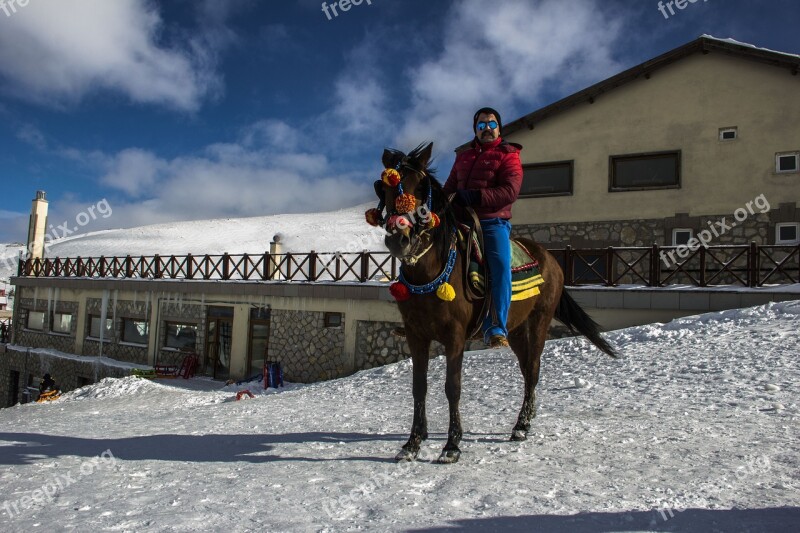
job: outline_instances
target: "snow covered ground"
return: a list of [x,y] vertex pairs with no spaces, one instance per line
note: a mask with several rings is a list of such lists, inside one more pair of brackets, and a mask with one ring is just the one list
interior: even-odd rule
[[[62,258],[139,255],[181,255],[189,253],[200,255],[238,254],[247,253],[259,254],[269,250],[270,243],[276,234],[280,235],[284,252],[335,252],[386,251],[380,231],[366,224],[363,212],[376,205],[378,201],[328,213],[290,214],[254,217],[175,222],[132,228],[93,232],[52,240],[45,256]],[[24,246],[11,244],[0,244],[0,281],[16,274],[18,257]]]
[[539,412],[527,443],[507,441],[522,398],[521,377],[512,353],[503,350],[467,353],[461,412],[465,429],[462,460],[455,465],[432,464],[446,440],[447,406],[443,391],[444,360],[432,360],[428,404],[431,438],[424,444],[422,461],[398,465],[391,459],[407,437],[412,414],[410,361],[370,370],[343,379],[264,393],[251,386],[256,399],[232,401],[239,388],[204,380],[150,382],[133,378],[109,380],[66,394],[60,401],[0,410],[0,531],[440,531],[448,529],[471,531],[523,530],[540,532],[639,531],[797,531],[800,520],[800,450],[799,401],[800,301],[704,315],[608,333],[625,357],[612,361],[580,338],[548,341],[539,388]]

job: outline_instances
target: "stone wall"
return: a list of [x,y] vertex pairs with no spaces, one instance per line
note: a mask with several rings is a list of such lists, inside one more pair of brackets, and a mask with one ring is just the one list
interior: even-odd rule
[[[513,225],[513,231],[516,236],[532,239],[549,248],[560,248],[568,244],[575,248],[635,247],[650,246],[655,243],[664,246],[672,246],[672,229],[677,228],[693,229],[695,235],[725,218],[727,226],[734,220],[731,214],[695,216],[680,213],[672,217],[661,219],[643,219],[557,224]],[[749,244],[752,240],[758,244],[770,244],[770,226],[774,227],[769,214],[755,213],[734,227],[713,237],[709,245]]]
[[[744,245],[753,242],[762,245],[774,243],[774,228],[776,222],[782,220],[780,211],[774,210],[767,213],[756,212],[741,222],[731,225],[735,220],[732,214],[693,216],[682,213],[663,219],[645,219],[559,224],[519,225],[512,228],[515,236],[532,239],[550,249],[564,248],[568,245],[575,249],[600,249],[610,247],[651,247],[654,243],[660,246],[673,246],[673,229],[691,229],[696,238],[704,229],[710,232],[709,246]],[[631,269],[624,263],[631,264],[648,251],[619,251],[620,258],[614,261],[614,279],[617,284],[642,284],[649,279],[650,262],[647,257]],[[675,269],[676,262],[696,277],[700,269],[699,255],[686,261],[671,250],[666,250],[659,258],[663,281]],[[725,263],[734,259],[738,253],[735,249],[713,251],[717,259],[711,258],[707,261],[707,269],[711,269],[708,278]],[[581,259],[575,259],[576,284],[597,283],[598,278]],[[679,270],[669,280],[669,284],[692,284],[692,278]],[[731,267],[738,269],[740,277],[744,279],[747,260],[746,254],[731,262]],[[734,275],[725,273],[714,279],[715,284],[742,284]],[[606,265],[602,260],[592,265],[601,274],[605,273]],[[719,224],[723,219],[730,229],[722,230]],[[584,257],[590,264],[595,258],[587,253]],[[712,226],[717,234],[711,232]]]
[[[325,327],[324,312],[310,312],[279,310],[273,309],[271,313],[271,328],[269,344],[269,360],[280,362],[287,381],[307,383],[342,377],[353,372],[351,363],[345,353],[345,335],[344,326],[334,327]],[[342,324],[346,323],[342,315]]]
[[[60,390],[67,392],[88,384],[97,382],[107,377],[121,378],[131,374],[131,369],[118,366],[107,366],[98,358],[80,358],[66,354],[60,356],[44,353],[40,350],[22,350],[8,346],[0,359],[0,405],[6,407],[26,400],[24,394],[27,386],[38,388],[39,382],[45,373],[50,373]],[[12,386],[10,379],[12,370],[19,373],[18,389],[19,393],[16,399],[8,399]],[[31,400],[37,399],[35,392]]]
[[[187,352],[169,348],[165,348],[167,332],[164,322],[168,321],[189,323],[198,325],[195,349],[202,366],[204,360],[205,346],[205,338],[207,326],[206,321],[206,315],[207,309],[205,305],[193,304],[185,304],[181,302],[162,302],[160,311],[161,321],[158,332],[159,338],[157,342],[158,352],[157,364],[180,366]],[[151,323],[151,335],[156,334],[154,327]]]
[[[392,329],[403,325],[401,323],[370,321],[358,321],[356,327],[356,344],[355,361],[356,369],[361,370],[393,363],[409,358],[411,354],[406,339],[391,334]],[[429,354],[433,357],[444,354],[444,347],[439,343],[434,341],[431,346]],[[468,341],[465,351],[487,349],[482,341]]]
[[[60,301],[50,298],[46,300],[30,298],[20,298],[17,304],[19,308],[19,319],[13,325],[15,332],[15,343],[21,345],[48,348],[70,353],[75,351],[78,306],[78,302]],[[52,313],[72,314],[70,333],[66,334],[51,332]],[[32,330],[27,329],[29,311],[44,312],[44,327],[42,331]]]
[[[86,329],[83,351],[83,355],[94,356],[106,356],[120,361],[146,365],[148,360],[147,345],[124,343],[123,338],[124,324],[123,319],[130,318],[149,321],[150,302],[136,302],[128,300],[120,300],[116,301],[110,298],[106,307],[106,319],[112,319],[113,323],[110,338],[103,338],[102,349],[99,339],[88,338],[90,325],[90,321],[86,320]],[[94,298],[86,298],[87,315],[102,316],[102,299]]]

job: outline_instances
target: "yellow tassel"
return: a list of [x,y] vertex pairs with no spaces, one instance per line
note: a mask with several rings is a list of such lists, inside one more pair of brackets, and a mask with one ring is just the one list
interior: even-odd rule
[[455,291],[453,287],[449,283],[445,282],[437,289],[437,296],[441,299],[445,301],[451,301],[455,299]]

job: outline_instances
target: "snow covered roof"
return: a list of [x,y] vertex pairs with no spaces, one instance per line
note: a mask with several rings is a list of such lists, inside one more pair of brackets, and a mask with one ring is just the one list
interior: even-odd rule
[[[503,130],[504,137],[525,128],[532,130],[535,124],[560,112],[586,102],[592,103],[595,98],[642,76],[649,76],[650,73],[696,53],[718,52],[764,63],[782,68],[786,68],[795,76],[800,69],[800,55],[774,51],[730,38],[723,39],[704,34],[697,39],[618,74],[504,125]],[[465,144],[455,149],[459,151],[469,146]]]

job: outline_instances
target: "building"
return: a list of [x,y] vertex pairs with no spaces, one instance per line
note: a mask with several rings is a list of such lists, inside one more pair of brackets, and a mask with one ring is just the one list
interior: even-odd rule
[[554,247],[648,246],[654,243],[664,246],[687,244],[693,237],[712,245],[735,244],[797,244],[800,240],[800,104],[800,56],[765,50],[733,41],[704,36],[504,125],[503,134],[507,140],[523,145],[524,185],[513,212],[515,232]]
[[[505,125],[505,138],[523,145],[524,191],[514,210],[514,231],[561,250],[567,276],[584,266],[583,283],[597,283],[596,273],[604,274],[609,284],[638,283],[648,274],[652,285],[695,282],[690,269],[704,271],[709,260],[700,246],[685,257],[681,248],[664,250],[666,277],[660,276],[661,256],[649,246],[691,245],[693,239],[734,246],[711,279],[717,284],[734,283],[754,287],[767,283],[798,283],[800,171],[799,57],[706,37],[701,38]],[[288,381],[309,382],[334,378],[408,357],[407,345],[390,334],[401,318],[383,280],[395,275],[398,264],[386,256],[363,254],[356,257],[282,254],[274,241],[270,252],[258,255],[85,258],[51,258],[41,263],[42,276],[13,277],[16,293],[13,328],[15,345],[78,355],[66,358],[10,347],[0,363],[0,394],[13,404],[22,390],[48,371],[67,389],[131,371],[126,365],[179,365],[187,353],[198,354],[201,374],[218,379],[243,379],[258,373],[267,359],[282,363]],[[608,329],[798,297],[792,292],[714,292],[649,289],[617,291],[594,287],[572,293]],[[37,193],[31,227],[46,216],[46,199]],[[782,265],[760,276],[759,260]],[[597,248],[631,246],[601,255]],[[591,249],[573,256],[570,247]]]

